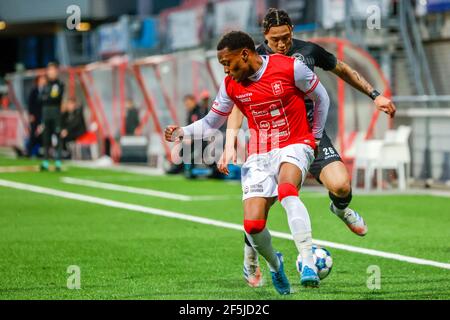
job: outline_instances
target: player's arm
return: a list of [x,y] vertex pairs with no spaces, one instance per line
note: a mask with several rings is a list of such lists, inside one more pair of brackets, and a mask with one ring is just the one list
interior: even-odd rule
[[294,65],[294,74],[296,87],[304,92],[314,103],[314,116],[312,132],[316,141],[320,143],[327,118],[330,101],[328,94],[324,87],[321,83],[317,75],[313,72],[302,62],[298,60],[295,60]]
[[227,92],[226,94],[225,82],[223,82],[211,108],[207,115],[203,118],[185,127],[179,127],[174,125],[170,125],[165,128],[165,139],[168,141],[175,141],[183,137],[189,137],[195,139],[201,139],[205,137],[211,136],[224,124],[231,112],[234,102],[229,98]]
[[339,77],[345,81],[353,87],[373,99],[376,106],[379,110],[384,112],[392,118],[395,114],[396,108],[392,101],[386,97],[378,93],[368,81],[363,77],[359,73],[344,62],[338,60],[335,68],[331,71]]
[[244,116],[237,106],[234,106],[230,115],[228,118],[227,124],[226,137],[226,143],[225,147],[234,148],[236,144],[238,134],[239,130],[241,127],[243,122]]
[[314,51],[316,59],[316,65],[326,71],[330,71],[332,72],[356,89],[368,96],[373,100],[378,110],[383,111],[391,117],[394,117],[396,110],[395,106],[391,100],[375,91],[372,85],[357,72],[348,65],[342,61],[339,61],[334,55],[327,51],[319,45],[314,44]]
[[228,164],[231,160],[236,165],[237,159],[236,147],[238,132],[242,125],[244,116],[237,106],[234,106],[230,115],[227,122],[226,141],[224,151],[222,155],[217,164],[217,167],[220,172],[226,175],[230,174],[229,173],[228,168]]

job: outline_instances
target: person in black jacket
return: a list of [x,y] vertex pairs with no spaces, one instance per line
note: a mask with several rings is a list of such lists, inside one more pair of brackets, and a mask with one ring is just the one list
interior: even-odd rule
[[60,136],[61,130],[61,106],[64,93],[64,84],[58,79],[59,75],[59,68],[58,64],[52,62],[48,64],[47,71],[48,84],[44,87],[42,97],[43,109],[42,113],[43,131],[44,159],[41,165],[41,171],[48,171],[49,167],[49,152],[51,145],[51,138],[54,133],[57,138],[57,143],[55,159],[55,166],[57,171],[61,171],[61,148],[62,148]]
[[139,117],[139,111],[136,107],[132,99],[127,99],[126,104],[126,135],[130,135],[131,136],[136,135],[136,130],[138,127],[140,122]]
[[83,114],[83,110],[82,106],[78,105],[76,98],[68,98],[66,105],[66,109],[62,116],[61,124],[62,130],[61,129],[62,149],[67,152],[67,143],[74,141],[81,136],[86,133],[86,126]]
[[47,78],[43,75],[39,75],[35,81],[35,85],[32,89],[29,95],[28,100],[28,108],[29,116],[30,130],[29,141],[27,145],[27,156],[33,156],[33,150],[39,141],[39,135],[38,128],[41,122],[42,116],[42,96],[43,90],[47,83]]
[[187,113],[186,124],[188,125],[204,117],[207,113],[203,112],[202,111],[196,100],[195,96],[191,94],[188,94],[184,96],[183,100],[185,108]]

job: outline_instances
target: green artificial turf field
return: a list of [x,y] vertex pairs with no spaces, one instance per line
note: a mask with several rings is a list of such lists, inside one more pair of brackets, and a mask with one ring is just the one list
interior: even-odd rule
[[[256,289],[247,286],[242,278],[243,233],[239,230],[139,212],[148,209],[156,213],[158,209],[242,225],[241,189],[239,184],[221,181],[189,181],[180,176],[151,176],[108,170],[67,167],[63,172],[0,172],[0,299],[450,299],[450,270],[332,248],[328,248],[334,260],[333,269],[329,277],[323,280],[319,289],[305,289],[300,286],[295,264],[297,254],[293,241],[273,237],[274,247],[284,254],[286,271],[295,292],[283,298],[277,294],[270,281],[268,268],[262,263],[266,285]],[[450,198],[421,195],[356,195],[351,205],[364,216],[369,227],[369,234],[362,239],[351,233],[343,223],[328,211],[329,200],[325,192],[313,193],[306,186],[301,196],[309,211],[312,220],[313,238],[364,248],[450,264]],[[227,199],[184,201],[71,184],[61,180],[66,177],[190,196],[227,196]],[[110,200],[121,205],[131,204],[142,209],[124,208],[66,198],[53,190],[65,191],[75,194]],[[290,233],[281,205],[277,204],[272,209],[268,225],[270,230]],[[68,266],[79,266],[81,290],[68,290]],[[367,272],[368,266],[378,266],[381,272],[381,289],[368,289],[367,282],[371,274]],[[1,180],[53,189],[45,194],[1,185]],[[0,167],[37,165],[31,161],[0,158]]]

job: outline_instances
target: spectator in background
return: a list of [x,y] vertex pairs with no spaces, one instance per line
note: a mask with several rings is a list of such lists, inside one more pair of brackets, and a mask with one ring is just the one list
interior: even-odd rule
[[[200,107],[197,103],[195,96],[191,94],[184,95],[183,102],[185,107],[186,113],[186,125],[190,124],[202,118],[206,114],[200,113]],[[182,172],[184,167],[184,163],[177,165],[172,165],[167,172],[169,174],[177,174]],[[191,149],[191,159],[193,159],[193,145],[192,141],[188,141],[187,139],[182,143],[191,144],[192,148]]]
[[64,112],[62,115],[62,128],[61,132],[62,146],[63,152],[68,154],[68,157],[70,157],[70,153],[67,147],[67,143],[74,141],[81,136],[87,132],[84,118],[83,114],[83,110],[82,106],[78,104],[76,98],[69,98],[66,103]]
[[[209,111],[209,109],[212,104],[212,103],[209,91],[207,90],[203,90],[200,94],[199,113],[199,115],[201,115],[199,119],[203,118]],[[226,131],[226,124],[224,124],[219,130],[223,132],[224,134]]]
[[44,160],[41,165],[41,171],[48,171],[49,167],[49,162],[50,150],[52,143],[52,135],[55,134],[57,138],[57,142],[55,158],[55,165],[56,171],[61,171],[61,150],[62,148],[60,135],[61,131],[61,113],[62,101],[64,94],[64,84],[59,79],[59,67],[57,63],[52,62],[47,65],[47,76],[48,84],[43,88],[42,99],[43,107],[42,111],[43,133],[44,156]]
[[187,123],[188,125],[204,117],[208,113],[209,109],[209,95],[208,91],[204,90],[200,95],[200,103],[197,103],[196,98],[191,94],[186,95],[183,100],[187,113]]
[[44,75],[40,75],[35,79],[35,84],[30,93],[28,99],[28,107],[29,117],[30,131],[29,140],[27,146],[27,156],[30,157],[34,156],[36,153],[34,150],[39,142],[39,135],[38,128],[41,122],[42,118],[42,95],[44,88],[47,84],[47,80]]
[[135,135],[136,133],[136,129],[138,128],[139,124],[139,111],[135,106],[133,100],[129,99],[127,99],[125,104],[126,110],[126,135]]
[[185,96],[183,100],[184,104],[187,114],[187,124],[190,124],[202,118],[200,114],[199,113],[200,108],[196,101],[195,97],[193,95],[189,94]]
[[[200,103],[197,103],[195,97],[192,95],[185,95],[184,100],[185,107],[188,113],[188,117],[187,122],[188,125],[196,121],[201,119],[207,115],[209,110],[210,96],[209,92],[207,90],[203,90],[200,95]],[[185,143],[191,143],[191,164],[187,166],[188,170],[192,171],[196,164],[202,163],[203,161],[202,157],[206,147],[208,146],[209,142],[207,139],[203,139],[201,143],[203,147],[200,154],[197,149],[197,154],[195,154],[195,142],[191,141],[185,141]],[[214,170],[216,170],[216,165],[209,166]]]
[[[207,115],[212,104],[211,97],[209,91],[205,89],[200,94],[200,103],[199,105],[201,117],[202,118]],[[210,140],[205,142],[204,141],[203,150],[209,145],[212,147],[212,157],[216,157],[215,151],[222,146],[216,145],[221,142],[214,140]],[[216,178],[223,178],[223,174],[219,172],[218,168],[215,164],[209,167],[213,168],[213,173],[211,177]],[[218,129],[225,135],[226,131],[226,123]]]
[[216,20],[215,22],[214,11],[214,0],[208,0],[208,2],[206,5],[202,28],[202,40],[204,44],[206,44],[213,39],[214,39],[214,31]]
[[200,109],[199,113],[203,116],[199,117],[202,118],[209,112],[210,102],[210,94],[207,90],[203,90],[200,95],[200,101],[199,105]]

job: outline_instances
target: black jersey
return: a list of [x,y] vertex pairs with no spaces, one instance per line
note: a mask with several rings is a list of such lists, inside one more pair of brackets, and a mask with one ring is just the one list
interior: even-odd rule
[[206,116],[206,115],[209,111],[208,108],[202,108],[200,105],[196,105],[192,110],[188,112],[187,119],[187,124],[191,124],[201,119]]
[[[304,41],[297,39],[293,39],[291,48],[289,50],[286,55],[294,57],[300,60],[308,66],[313,72],[315,67],[318,67],[326,71],[333,70],[337,64],[337,59],[334,55],[315,43]],[[256,50],[261,55],[269,55],[274,53],[265,40],[265,42],[258,46]],[[312,126],[313,120],[313,107],[314,105],[312,101],[306,98],[305,103],[307,111],[308,120]]]
[[60,108],[62,100],[64,93],[64,83],[63,83],[59,80],[55,80],[53,81],[49,81],[47,85],[44,88],[42,94],[42,99],[43,107],[55,107]]

